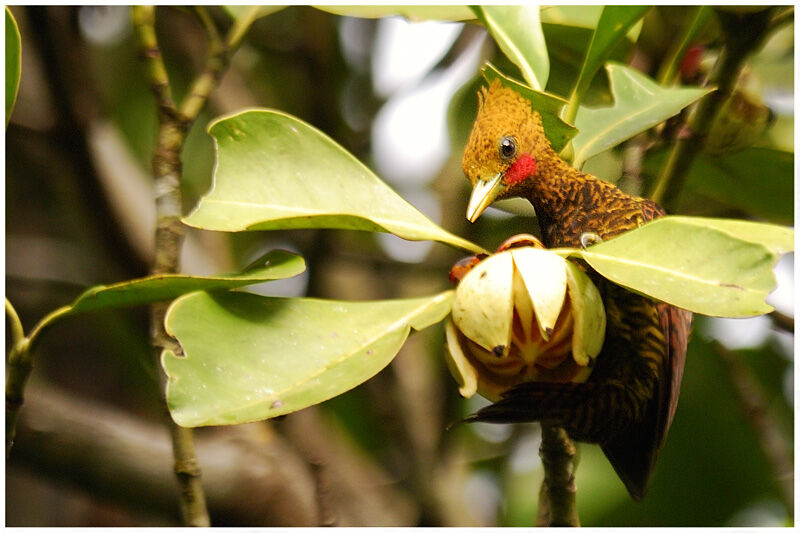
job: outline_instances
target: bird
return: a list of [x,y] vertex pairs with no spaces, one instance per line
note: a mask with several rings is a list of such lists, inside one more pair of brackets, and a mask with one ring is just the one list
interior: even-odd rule
[[[692,320],[692,313],[632,292],[606,279],[584,265],[602,297],[607,316],[605,340],[588,381],[581,383],[525,382],[510,389],[496,402],[481,409],[466,419],[470,422],[511,423],[546,421],[562,426],[574,440],[598,444],[635,501],[641,500],[676,411]],[[477,114],[464,151],[462,167],[473,188],[467,207],[467,219],[473,223],[493,201],[517,196],[529,200],[535,211],[545,247],[585,247],[621,234],[665,214],[665,210],[651,200],[628,195],[615,185],[572,167],[554,151],[544,131],[541,115],[526,98],[497,79],[479,90]]]

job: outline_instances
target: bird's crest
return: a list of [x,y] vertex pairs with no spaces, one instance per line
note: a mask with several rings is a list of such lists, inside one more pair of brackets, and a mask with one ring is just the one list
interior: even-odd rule
[[482,87],[478,93],[478,112],[464,154],[462,163],[465,174],[472,180],[476,176],[494,173],[505,172],[513,160],[503,160],[498,153],[498,146],[503,137],[509,136],[514,138],[519,149],[519,154],[540,154],[549,144],[544,132],[540,114],[533,110],[529,101],[512,89],[502,85],[498,78],[487,87]]

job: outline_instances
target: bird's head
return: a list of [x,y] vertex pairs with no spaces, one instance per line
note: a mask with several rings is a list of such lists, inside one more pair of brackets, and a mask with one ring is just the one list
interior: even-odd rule
[[478,94],[479,108],[465,151],[462,162],[463,170],[474,187],[467,210],[467,218],[473,223],[494,200],[523,195],[538,174],[544,159],[552,157],[550,144],[545,135],[540,114],[532,109],[529,101],[513,90],[502,86],[499,80],[495,80],[488,88],[482,88]]

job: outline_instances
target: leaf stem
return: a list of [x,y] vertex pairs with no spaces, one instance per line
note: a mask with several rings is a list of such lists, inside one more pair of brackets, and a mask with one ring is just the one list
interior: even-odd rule
[[12,343],[12,347],[8,357],[7,366],[6,401],[6,457],[7,459],[11,450],[16,432],[16,424],[23,401],[25,384],[32,368],[29,345],[24,335],[24,329],[17,313],[7,297],[5,301],[6,311],[10,323]]
[[12,344],[15,345],[19,343],[24,337],[24,330],[22,324],[16,311],[7,297],[5,303],[6,314],[10,322],[11,330]]
[[7,364],[6,397],[6,424],[5,431],[6,457],[7,459],[13,446],[20,409],[24,401],[24,389],[32,368],[32,360],[30,346],[27,339],[23,338],[12,346],[9,354]]
[[24,393],[26,384],[33,366],[33,353],[36,342],[43,331],[61,317],[65,315],[71,310],[71,306],[65,306],[57,309],[42,318],[34,328],[29,336],[25,337],[23,327],[18,315],[8,299],[6,299],[6,313],[11,324],[12,347],[9,353],[7,363],[6,394],[6,458],[8,458],[15,439],[17,422],[21,408],[24,402]]
[[708,85],[717,85],[717,90],[704,97],[687,119],[688,134],[677,140],[660,175],[650,196],[656,202],[660,204],[669,212],[674,212],[677,205],[677,200],[694,159],[701,149],[715,117],[725,101],[733,93],[741,67],[748,54],[759,45],[766,32],[771,9],[749,14],[730,13],[716,10],[725,38],[725,44],[709,78]]
[[236,49],[249,28],[258,17],[261,6],[256,5],[250,6],[249,10],[242,16],[237,16],[227,35],[226,42],[227,47],[232,51]]
[[67,305],[56,309],[48,314],[39,321],[28,336],[27,339],[30,345],[30,350],[32,351],[42,333],[51,327],[56,321],[65,316],[72,310],[72,305]]
[[546,502],[547,510],[540,509],[538,515],[539,525],[580,527],[580,523],[576,503],[576,488],[574,474],[577,462],[576,458],[577,452],[576,446],[569,437],[564,429],[546,422],[541,422],[542,440],[539,453],[544,467],[544,478],[540,495],[540,506]]
[[679,38],[675,40],[665,59],[661,65],[657,76],[657,80],[660,85],[666,85],[672,82],[675,76],[684,55],[686,51],[699,33],[703,30],[710,19],[712,12],[711,8],[707,6],[695,6],[692,13],[690,14],[688,23],[684,25],[683,31]]

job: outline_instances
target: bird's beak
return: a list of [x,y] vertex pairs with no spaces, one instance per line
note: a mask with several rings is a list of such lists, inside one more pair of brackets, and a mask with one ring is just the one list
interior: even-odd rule
[[474,185],[468,205],[467,210],[466,217],[470,222],[474,222],[491,203],[496,199],[499,194],[505,190],[505,186],[502,182],[503,174],[499,173],[487,178],[479,178]]

